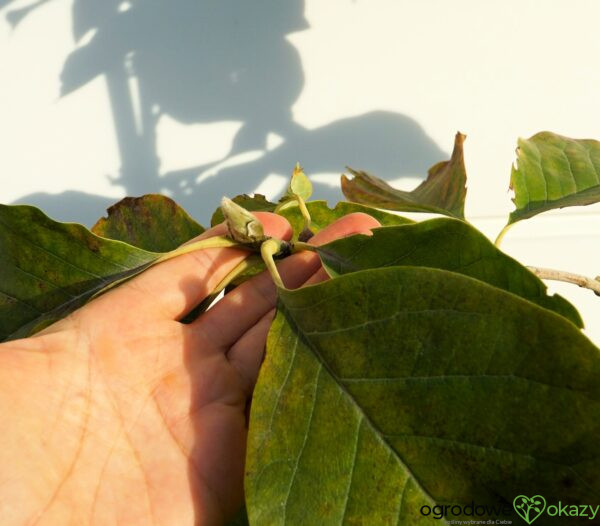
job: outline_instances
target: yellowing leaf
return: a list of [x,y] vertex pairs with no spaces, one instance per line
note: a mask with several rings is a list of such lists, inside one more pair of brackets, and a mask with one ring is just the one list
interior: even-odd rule
[[[550,502],[596,502],[600,489],[598,443],[600,436],[600,352],[570,321],[519,297],[460,274],[422,267],[394,267],[354,272],[321,284],[292,291],[280,290],[280,308],[268,338],[266,356],[253,397],[246,468],[246,502],[250,523],[276,525],[317,524],[432,525],[446,522],[422,513],[423,506],[472,504],[510,508],[515,496],[541,494]],[[461,513],[446,518],[469,520],[474,516]],[[489,511],[477,519],[499,519]]]

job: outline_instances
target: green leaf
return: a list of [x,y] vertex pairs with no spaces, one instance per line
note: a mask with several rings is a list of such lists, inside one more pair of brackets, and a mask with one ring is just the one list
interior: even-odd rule
[[[252,197],[246,194],[242,194],[232,198],[232,201],[249,211],[264,211],[271,212],[275,209],[277,205],[269,201],[261,194],[254,194]],[[223,222],[225,218],[220,207],[213,213],[211,220],[211,226],[217,225]]]
[[545,211],[562,207],[588,205],[600,201],[600,142],[593,140],[575,140],[549,132],[541,132],[528,139],[519,139],[518,144],[516,165],[512,167],[510,187],[515,192],[514,201],[516,208],[509,216],[509,224],[528,218]]
[[[98,295],[156,264],[184,253],[205,248],[239,246],[232,240],[222,236],[194,242],[165,253],[149,252],[119,241],[99,237],[81,225],[53,221],[36,208],[29,206],[12,206],[0,205],[0,306],[0,342],[28,336],[64,317]],[[236,276],[233,270],[226,278],[233,280]],[[249,270],[240,264],[239,272]]]
[[548,296],[546,285],[525,267],[495,247],[484,235],[467,223],[455,219],[437,218],[426,221],[408,225],[375,229],[372,236],[358,235],[337,240],[317,248],[326,269],[333,276],[370,268],[397,266],[422,266],[442,269],[464,274],[515,294],[564,316],[579,327],[583,327],[583,322],[576,308],[560,295]]
[[114,283],[136,274],[157,260],[162,255],[140,249],[119,241],[114,241],[97,236],[81,225],[53,221],[36,208],[29,206],[0,206],[0,341],[10,340],[31,335],[70,313],[81,306],[94,296]]
[[123,241],[131,245],[153,252],[168,252],[204,232],[204,228],[193,219],[179,206],[171,199],[165,196],[157,194],[148,194],[137,198],[127,197],[110,207],[106,218],[101,218],[92,228],[92,232],[102,237]]
[[[375,218],[383,225],[395,225],[412,224],[413,221],[398,215],[386,212],[370,207],[356,203],[340,202],[332,209],[328,207],[326,201],[313,201],[305,203],[311,217],[311,228],[315,234],[330,224],[344,216],[349,214],[358,212],[367,214]],[[295,241],[303,228],[304,224],[304,220],[298,206],[294,205],[283,209],[278,212],[290,222],[294,233],[293,238]]]
[[281,201],[287,200],[287,198],[294,198],[297,196],[306,201],[311,197],[313,190],[312,184],[309,179],[305,174],[301,166],[297,163],[292,173],[291,179],[285,196]]
[[[352,273],[318,285],[280,293],[281,306],[268,338],[267,351],[253,398],[246,469],[246,503],[251,524],[399,524],[404,525],[445,523],[420,514],[422,506],[478,503],[510,506],[517,495],[544,495],[549,502],[595,503],[600,493],[598,442],[600,438],[600,351],[566,319],[505,291],[456,273],[421,267],[397,267]],[[463,515],[451,519],[473,519]]]
[[425,212],[442,214],[464,219],[464,204],[466,196],[466,172],[463,153],[463,144],[466,136],[458,132],[455,137],[454,149],[450,160],[438,163],[429,169],[427,179],[411,192],[397,190],[384,181],[365,172],[348,169],[354,177],[351,181],[343,174],[341,179],[342,191],[347,198],[352,201],[390,210],[410,212]]

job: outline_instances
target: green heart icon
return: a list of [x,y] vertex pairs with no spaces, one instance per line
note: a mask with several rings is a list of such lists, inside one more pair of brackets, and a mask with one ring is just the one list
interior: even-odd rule
[[516,512],[530,525],[542,514],[546,507],[546,502],[544,497],[540,495],[536,495],[530,498],[523,495],[518,495],[513,502],[513,506]]

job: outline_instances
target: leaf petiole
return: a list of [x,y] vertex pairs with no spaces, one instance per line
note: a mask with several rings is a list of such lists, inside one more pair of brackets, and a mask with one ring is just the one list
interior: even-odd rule
[[181,255],[189,253],[194,251],[211,248],[224,248],[233,247],[247,250],[251,250],[251,248],[226,236],[217,236],[182,245],[176,249],[169,252],[163,255],[154,262],[154,264],[160,263]]
[[162,255],[156,259],[129,271],[121,278],[117,279],[95,292],[91,297],[92,299],[123,283],[154,266],[158,264],[184,254],[199,250],[213,248],[225,248],[234,247],[249,250],[253,250],[252,248],[241,244],[225,236],[217,236],[185,244],[173,250]]
[[297,201],[300,211],[304,219],[303,231],[311,231],[311,217],[304,200],[301,196],[297,195],[295,197]]
[[262,243],[260,249],[263,260],[270,273],[273,280],[277,287],[282,288],[286,288],[282,280],[275,263],[274,257],[283,253],[289,253],[290,246],[287,242],[277,239],[272,238]]
[[509,224],[505,225],[498,235],[494,243],[498,249],[505,235],[508,231],[510,227],[512,227],[514,223],[507,223]]
[[292,251],[294,253],[306,250],[314,252],[317,252],[317,247],[308,243],[300,241],[298,241],[293,244]]

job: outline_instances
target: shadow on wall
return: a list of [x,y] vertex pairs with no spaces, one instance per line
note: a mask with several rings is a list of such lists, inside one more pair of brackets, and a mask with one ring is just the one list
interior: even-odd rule
[[[66,96],[100,75],[106,79],[121,162],[120,172],[114,179],[114,184],[124,187],[128,196],[156,192],[168,193],[194,216],[205,223],[222,196],[254,191],[269,173],[287,176],[298,159],[309,173],[341,173],[346,165],[366,170],[385,179],[424,176],[431,165],[447,157],[415,121],[401,114],[379,111],[340,120],[310,131],[294,122],[291,110],[305,83],[299,53],[286,39],[286,35],[308,28],[304,15],[304,1],[260,0],[254,3],[229,0],[102,0],[73,0],[73,29],[75,40],[87,42],[67,56],[62,75],[62,95]],[[166,173],[161,171],[156,145],[156,125],[163,114],[184,123],[211,123],[223,121],[239,121],[243,123],[226,156],[217,162]],[[66,192],[58,195],[35,193],[20,199],[19,203],[33,204],[57,219],[92,224],[114,200],[78,192]],[[333,202],[342,198],[339,189],[323,184],[315,184],[315,197]],[[39,0],[27,7],[7,11],[6,18],[15,26],[32,10],[49,0]],[[267,136],[273,132],[284,140],[277,148],[267,150]],[[261,155],[253,161],[236,164],[236,157],[252,151]],[[137,81],[137,97],[132,97],[131,78]],[[0,0],[0,7],[13,1]]]

